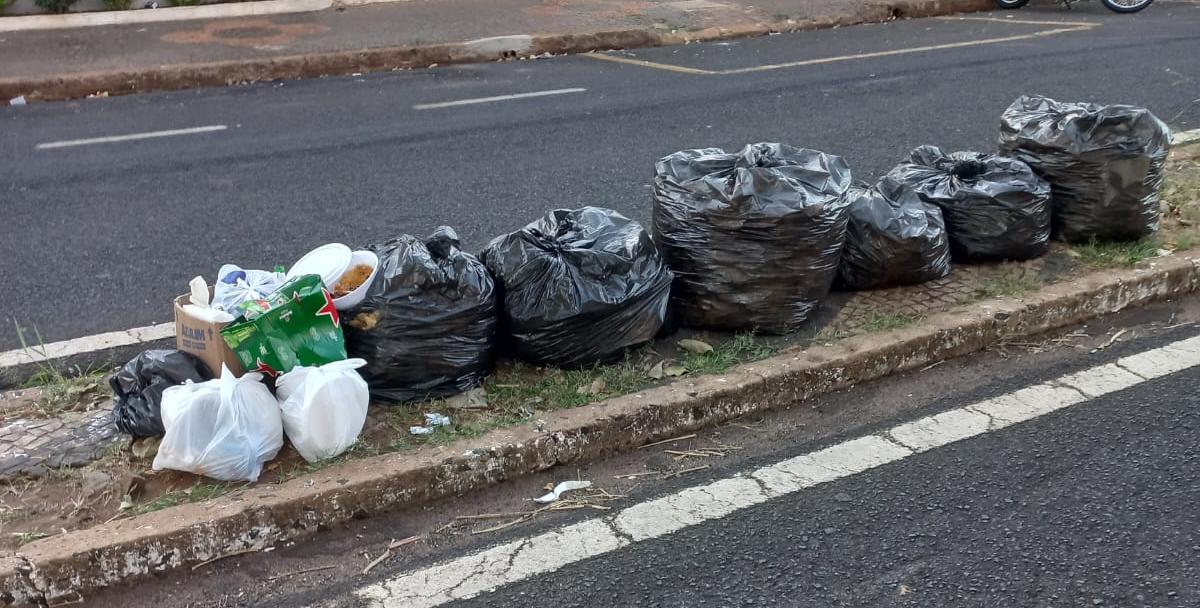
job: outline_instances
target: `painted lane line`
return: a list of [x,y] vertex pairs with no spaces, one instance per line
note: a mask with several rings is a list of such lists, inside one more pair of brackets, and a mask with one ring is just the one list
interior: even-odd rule
[[206,133],[227,130],[227,125],[209,125],[197,127],[149,132],[84,139],[50,142],[37,144],[35,148],[41,150],[48,149],[53,149],[86,145],[111,143],[147,139]]
[[[713,70],[689,67],[637,59],[619,55],[603,53],[589,53],[581,56],[598,60],[694,75],[734,75],[858,60],[882,58],[911,54],[955,49],[1036,39],[1063,34],[1086,31],[1102,26],[1100,22],[1044,22],[1023,20],[1019,21],[999,20],[1005,23],[1012,23],[1057,26],[1050,29],[1023,34],[939,44],[861,53],[733,69]],[[992,18],[975,18],[979,20],[997,20]]]
[[551,90],[477,98],[466,99],[444,102],[413,105],[414,110],[425,110],[459,106],[532,98],[577,93],[586,92],[587,88],[568,88]]
[[524,538],[398,576],[357,590],[355,594],[373,608],[429,608],[479,595],[484,592],[539,575],[551,573],[572,563],[609,553],[638,542],[657,538],[779,497],[862,472],[964,439],[976,437],[1200,364],[1200,335],[986,400],[898,425],[878,434],[864,436],[728,478],[627,507],[613,516],[591,519],[539,535]]

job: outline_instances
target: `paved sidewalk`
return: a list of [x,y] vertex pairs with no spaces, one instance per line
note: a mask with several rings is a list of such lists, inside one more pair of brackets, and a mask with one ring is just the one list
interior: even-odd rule
[[[670,0],[414,0],[403,2],[262,17],[201,20],[0,33],[0,100],[24,94],[32,99],[80,96],[88,84],[112,87],[110,94],[139,90],[179,88],[254,80],[427,66],[431,63],[484,61],[516,56],[640,46],[805,29],[988,8],[990,0]],[[531,36],[527,38],[459,44],[488,37]]]

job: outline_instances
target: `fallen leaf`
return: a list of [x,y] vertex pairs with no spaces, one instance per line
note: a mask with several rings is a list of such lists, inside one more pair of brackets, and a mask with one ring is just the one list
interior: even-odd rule
[[658,380],[664,377],[664,361],[660,361],[652,367],[650,369],[647,373],[648,377]]
[[133,500],[129,495],[125,495],[120,503],[118,509],[122,511],[127,510],[133,508],[134,504]]
[[606,389],[607,385],[606,381],[602,378],[598,378],[589,385],[581,385],[577,390],[577,394],[590,395],[597,395],[601,393]]
[[702,341],[691,339],[685,339],[678,341],[677,345],[682,349],[689,352],[697,354],[703,354],[713,352],[714,349],[712,345]]
[[451,409],[480,409],[488,407],[488,395],[485,388],[478,387],[466,392],[449,398],[445,400],[445,405]]
[[131,446],[131,451],[136,457],[144,459],[155,456],[161,442],[161,437],[146,437],[134,441]]
[[682,366],[671,366],[664,369],[665,376],[672,377],[676,377],[684,375],[686,372],[686,368]]

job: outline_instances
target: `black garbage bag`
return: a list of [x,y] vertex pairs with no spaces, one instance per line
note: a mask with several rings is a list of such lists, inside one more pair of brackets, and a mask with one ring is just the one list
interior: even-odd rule
[[1047,250],[1050,234],[1050,186],[1021,161],[1001,156],[974,152],[945,153],[935,146],[922,146],[913,150],[909,160],[892,169],[880,182],[879,187],[886,196],[896,198],[901,190],[911,190],[926,202],[936,205],[941,209],[947,229],[952,257],[957,260],[968,262],[1004,260],[1025,260],[1040,256]]
[[626,348],[649,341],[659,332],[667,313],[672,276],[650,236],[640,224],[612,210],[590,206],[574,210],[558,209],[517,231],[493,239],[480,256],[497,281],[503,298],[503,325],[518,357],[536,364],[571,368],[621,358]]
[[714,148],[681,151],[660,159],[656,165],[653,218],[655,237],[670,268],[677,275],[671,294],[684,325],[727,330],[758,330],[768,333],[788,333],[803,323],[828,292],[835,277],[845,236],[851,178],[849,167],[842,157],[773,143],[749,144],[736,155]]
[[869,289],[916,284],[945,277],[951,270],[948,240],[942,213],[938,207],[924,202],[912,190],[900,190],[896,198],[890,198],[874,187],[852,189],[846,240],[839,269],[839,284],[850,289]]
[[206,365],[193,355],[180,350],[145,350],[126,363],[119,371],[109,378],[109,384],[114,394],[114,422],[119,431],[137,437],[162,436],[165,432],[161,416],[161,405],[162,393],[169,387],[182,384],[186,381],[201,382],[212,379],[213,375]]
[[1154,234],[1159,228],[1159,194],[1171,138],[1168,127],[1147,109],[1125,105],[1103,105],[1080,103],[1062,103],[1043,97],[1021,96],[1001,115],[1000,152],[1024,161],[1051,184],[1053,192],[1053,218],[1055,234],[1064,240],[1075,242],[1090,240],[1133,240]]
[[458,237],[452,228],[441,226],[425,241],[406,234],[371,248],[379,257],[379,268],[361,305],[344,313],[343,326],[348,356],[362,358],[368,363],[358,371],[367,382],[373,398],[383,403],[395,404],[449,396],[477,387],[494,366],[497,342],[497,305],[494,281],[480,260],[460,249]]

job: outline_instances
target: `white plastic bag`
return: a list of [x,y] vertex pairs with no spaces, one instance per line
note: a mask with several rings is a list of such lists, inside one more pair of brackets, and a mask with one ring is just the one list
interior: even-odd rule
[[356,441],[365,423],[369,402],[368,386],[356,370],[367,363],[362,359],[348,359],[314,367],[296,367],[278,378],[276,384],[284,430],[295,448],[309,462],[331,458],[344,452]]
[[286,280],[285,274],[260,270],[245,270],[233,264],[225,264],[219,269],[213,295],[212,307],[237,315],[237,306],[245,301],[263,299],[277,290]]
[[161,406],[162,421],[166,430],[153,464],[154,470],[175,469],[226,481],[242,480],[255,481],[260,475],[263,465],[277,454],[283,443],[282,421],[277,402],[268,389],[261,381],[261,373],[248,373],[237,379],[222,365],[222,377],[210,381],[171,387],[164,391]]

